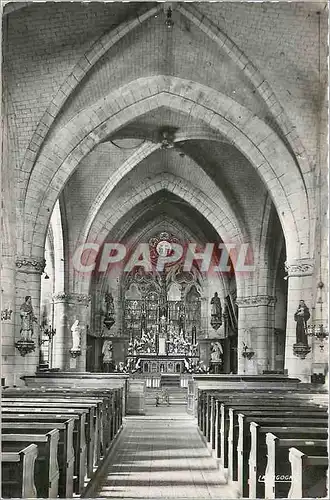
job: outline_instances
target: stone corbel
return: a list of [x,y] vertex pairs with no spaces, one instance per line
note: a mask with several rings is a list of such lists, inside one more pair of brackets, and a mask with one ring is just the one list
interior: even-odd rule
[[310,346],[305,344],[300,344],[298,343],[293,345],[293,352],[295,356],[303,360],[305,359],[307,355],[311,352],[311,348]]
[[269,306],[275,306],[276,302],[276,297],[271,296],[267,295],[256,295],[258,296],[253,296],[243,297],[237,298],[236,301],[235,301],[238,307]]
[[19,351],[21,356],[24,357],[29,353],[35,351],[36,346],[33,340],[25,340],[21,339],[16,342],[15,341],[15,346]]
[[86,294],[69,293],[61,292],[53,294],[52,299],[54,303],[64,302],[67,303],[75,304],[79,304],[83,305],[87,307],[90,305],[91,300],[91,296]]
[[80,356],[81,356],[81,349],[70,349],[70,357],[74,359]]
[[17,257],[16,262],[16,267],[19,271],[27,273],[33,273],[42,274],[44,271],[46,264],[46,262],[44,258],[38,257],[35,258],[31,257]]
[[287,273],[289,278],[290,277],[300,277],[313,275],[314,271],[315,263],[314,259],[309,259],[305,258],[307,259],[298,259],[295,261],[290,262],[286,261],[285,264],[285,270]]

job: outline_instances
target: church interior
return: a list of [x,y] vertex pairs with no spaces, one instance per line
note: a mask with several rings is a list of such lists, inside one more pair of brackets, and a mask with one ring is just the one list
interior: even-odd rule
[[129,499],[328,498],[328,272],[328,5],[325,1],[275,2],[80,2],[54,1],[7,2],[2,7],[1,276],[1,478],[2,498],[124,498]]

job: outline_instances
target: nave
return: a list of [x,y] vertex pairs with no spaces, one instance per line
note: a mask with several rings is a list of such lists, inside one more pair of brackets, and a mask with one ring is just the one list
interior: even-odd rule
[[[156,494],[157,482],[164,481],[159,491],[164,498],[181,495],[256,498],[301,498],[326,496],[327,408],[329,338],[328,119],[328,3],[324,0],[288,2],[264,1],[179,2],[137,1],[8,1],[3,6],[1,168],[0,266],[2,425],[2,498],[76,498],[100,495],[130,499]],[[168,460],[178,471],[157,469],[166,454],[177,457]],[[148,460],[141,465],[142,450]]]
[[192,417],[188,418],[184,408],[177,412],[173,412],[171,407],[162,410],[163,416],[128,417],[126,421],[122,432],[111,455],[106,476],[94,495],[98,498],[142,498],[146,499],[173,498],[207,499],[212,498],[235,498],[233,490],[226,483],[224,475],[219,471],[217,462],[211,455],[198,430],[197,424]]
[[4,388],[2,404],[2,498],[123,498],[127,499],[188,498],[270,498],[327,498],[328,484],[328,432],[327,393],[321,386],[309,387],[295,379],[282,376],[247,376],[197,375],[191,380],[186,404],[177,403],[170,388],[166,389],[170,399],[144,405],[145,392],[140,394],[140,405],[136,404],[136,394],[130,390],[131,381],[119,375],[98,376],[93,374],[71,372],[25,378],[25,388]]

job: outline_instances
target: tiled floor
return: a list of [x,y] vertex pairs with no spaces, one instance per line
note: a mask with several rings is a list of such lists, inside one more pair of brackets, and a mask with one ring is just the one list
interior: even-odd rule
[[234,494],[229,486],[225,484],[225,480],[202,440],[197,428],[196,422],[185,413],[183,409],[161,407],[148,410],[150,414],[145,417],[126,417],[124,428],[119,437],[111,456],[107,474],[98,493],[96,498],[155,499],[202,499],[211,498],[216,499],[235,498]]

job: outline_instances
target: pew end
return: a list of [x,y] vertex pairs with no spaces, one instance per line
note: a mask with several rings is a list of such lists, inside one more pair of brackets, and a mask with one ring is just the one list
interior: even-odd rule
[[[329,462],[328,460],[328,456],[308,455],[296,448],[293,447],[289,449],[289,461],[291,465],[291,486],[289,491],[288,498],[296,499],[300,499],[313,497],[318,498],[328,498],[327,485],[327,478]],[[314,486],[310,486],[310,480],[313,477]]]
[[38,448],[36,444],[31,444],[23,448],[17,447],[17,451],[1,451],[1,458],[2,482],[2,498],[37,498],[37,490],[34,482],[35,468],[35,464],[38,453]]

